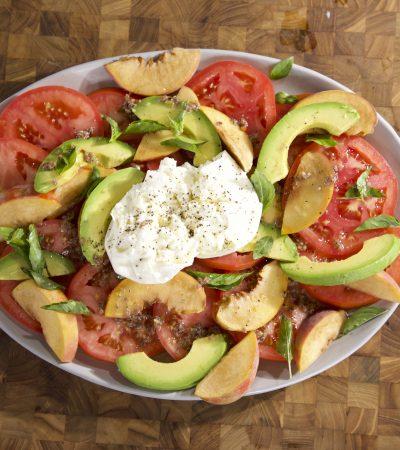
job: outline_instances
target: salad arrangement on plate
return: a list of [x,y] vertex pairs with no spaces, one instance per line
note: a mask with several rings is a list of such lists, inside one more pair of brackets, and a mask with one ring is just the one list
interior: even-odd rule
[[[179,390],[196,386],[195,394],[210,403],[231,403],[245,394],[256,376],[260,358],[288,364],[290,376],[293,370],[304,371],[327,349],[331,342],[386,311],[373,305],[378,299],[400,302],[400,221],[393,215],[397,202],[397,180],[385,158],[362,136],[373,133],[377,118],[373,106],[359,95],[338,90],[309,93],[274,92],[273,80],[290,75],[293,57],[276,64],[267,75],[251,65],[236,61],[219,61],[196,73],[200,59],[199,50],[174,49],[154,59],[123,58],[105,66],[119,87],[102,88],[87,95],[59,85],[33,89],[14,98],[0,114],[0,246],[0,306],[19,323],[43,335],[50,348],[63,363],[74,360],[78,347],[96,359],[116,364],[124,377],[139,386],[157,390]],[[167,353],[170,361],[158,357]]]

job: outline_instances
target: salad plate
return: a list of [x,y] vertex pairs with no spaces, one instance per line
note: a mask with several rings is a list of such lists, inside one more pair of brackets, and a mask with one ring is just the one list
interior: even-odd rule
[[[124,378],[115,366],[92,359],[80,350],[72,362],[61,363],[48,348],[41,335],[32,333],[12,320],[6,313],[0,310],[0,327],[10,337],[35,355],[67,372],[99,385],[122,392],[148,397],[176,400],[199,400],[192,389],[166,392],[142,388],[131,383]],[[327,350],[309,368],[290,377],[287,366],[279,362],[261,361],[254,382],[245,395],[255,395],[280,389],[301,382],[326,370],[348,357],[367,342],[385,323],[396,308],[396,303],[381,301],[377,303],[386,309],[385,313],[332,343]],[[117,86],[104,66],[120,57],[116,56],[89,62],[68,68],[36,82],[2,102],[0,106],[0,112],[17,96],[34,88],[57,85],[72,88],[87,94],[103,87]],[[311,93],[329,90],[339,90],[351,92],[347,87],[318,72],[294,64],[289,76],[273,81],[275,92],[282,91],[292,93]],[[378,113],[378,121],[373,134],[366,136],[366,140],[379,149],[398,179],[400,175],[400,139],[389,123]],[[217,61],[232,60],[249,64],[267,74],[278,61],[274,58],[247,53],[222,50],[202,49],[199,70]],[[144,58],[154,57],[159,51],[135,54]],[[400,213],[400,209],[396,206],[396,214]]]

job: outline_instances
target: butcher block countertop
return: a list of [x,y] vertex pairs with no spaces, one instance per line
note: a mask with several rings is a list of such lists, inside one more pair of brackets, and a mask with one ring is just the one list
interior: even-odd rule
[[[277,392],[246,398],[228,406],[214,406],[200,402],[176,402],[142,398],[102,388],[66,373],[37,358],[0,331],[0,450],[62,449],[69,450],[159,448],[163,449],[224,450],[246,449],[395,450],[400,448],[400,314],[396,312],[378,334],[354,355],[326,372],[305,382]],[[169,0],[0,0],[0,100],[34,81],[69,66],[91,60],[125,53],[170,48],[174,46],[231,49],[279,57],[294,55],[297,63],[325,74],[361,93],[395,126],[400,127],[400,0],[394,0]]]

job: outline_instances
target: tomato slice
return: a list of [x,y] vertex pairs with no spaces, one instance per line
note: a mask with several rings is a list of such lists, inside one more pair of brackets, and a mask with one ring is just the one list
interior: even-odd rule
[[235,252],[224,256],[211,258],[199,259],[195,260],[201,264],[213,269],[231,271],[233,272],[238,271],[249,269],[253,267],[259,263],[263,259],[253,259],[252,253],[239,253]]
[[[362,138],[342,136],[334,139],[339,142],[335,147],[325,148],[313,143],[305,148],[303,152],[298,155],[285,182],[283,202],[292,186],[293,178],[303,154],[308,151],[316,151],[324,153],[333,163],[337,173],[333,197],[324,214],[310,227],[298,233],[308,250],[314,251],[317,256],[330,259],[341,259],[353,254],[360,250],[364,241],[378,235],[382,234],[382,230],[372,230],[354,233],[354,229],[368,218],[381,214],[393,214],[397,199],[397,180],[390,166],[379,152],[370,144]],[[372,170],[367,182],[370,186],[382,191],[385,196],[381,198],[353,199],[344,198],[345,193],[356,181],[359,176],[368,166],[372,166]]]
[[249,64],[236,61],[221,61],[210,65],[193,76],[187,84],[197,95],[201,104],[216,108],[230,117],[243,123],[243,127],[251,137],[256,149],[260,148],[268,132],[276,122],[276,111],[274,91],[271,81],[265,74]]
[[[21,282],[17,281],[10,281],[0,280],[0,305],[4,311],[6,311],[15,321],[33,331],[41,332],[41,327],[39,322],[34,319],[24,311],[15,300],[12,295],[12,290]],[[1,253],[1,257],[5,256],[14,250],[8,245],[3,248],[3,250]]]
[[0,138],[0,158],[1,162],[0,169],[0,190],[7,190],[16,186],[32,185],[36,171],[42,161],[48,154],[41,148],[31,144],[21,139],[11,138]]
[[7,105],[0,115],[0,120],[3,125],[0,128],[0,137],[19,138],[41,147],[47,150],[51,150],[63,142],[75,137],[76,132],[83,130],[90,130],[92,135],[97,136],[103,135],[103,123],[100,115],[92,101],[85,95],[73,89],[60,86],[45,86],[28,91],[18,96]]
[[103,308],[109,294],[118,281],[113,271],[108,268],[97,267],[86,264],[74,276],[68,288],[68,297],[82,301],[94,312],[90,316],[78,316],[79,336],[79,344],[85,353],[97,359],[110,362],[114,362],[118,356],[128,353],[139,351],[144,351],[150,355],[154,355],[162,351],[162,347],[159,342],[154,327],[154,322],[151,310],[145,310],[140,314],[128,320],[119,320],[105,317]]
[[217,328],[212,315],[213,304],[221,298],[220,292],[213,289],[206,288],[207,302],[205,310],[200,313],[190,314],[178,314],[174,311],[170,311],[165,304],[157,303],[153,306],[153,313],[155,318],[157,336],[166,352],[175,360],[182,359],[188,352],[194,340],[209,334],[213,330]]

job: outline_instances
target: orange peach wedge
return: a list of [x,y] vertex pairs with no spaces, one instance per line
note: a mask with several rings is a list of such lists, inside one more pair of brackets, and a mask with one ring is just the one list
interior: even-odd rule
[[338,337],[342,326],[347,316],[344,311],[326,310],[317,313],[305,320],[299,328],[295,343],[295,352],[294,357],[300,373],[305,370],[318,359],[319,356],[328,348],[332,341]]
[[243,396],[253,383],[256,375],[259,363],[259,351],[257,339],[254,332],[249,332],[246,337],[233,347],[196,387],[195,394],[196,395],[207,402],[214,404],[228,404],[234,402]]

